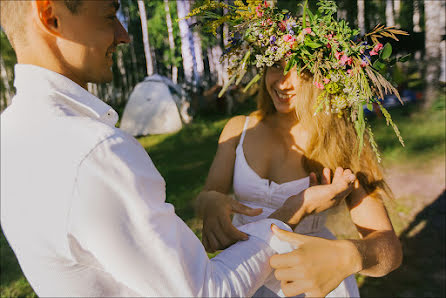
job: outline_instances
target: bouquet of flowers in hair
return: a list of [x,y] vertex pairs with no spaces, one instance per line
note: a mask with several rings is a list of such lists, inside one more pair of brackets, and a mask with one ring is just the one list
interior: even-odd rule
[[[393,128],[400,142],[404,146],[403,140],[397,127],[386,110],[381,104],[378,98],[383,98],[385,94],[393,93],[401,100],[397,90],[381,73],[387,65],[406,61],[408,57],[390,59],[392,48],[390,44],[383,45],[379,40],[386,37],[399,41],[396,35],[407,35],[407,33],[393,27],[377,26],[369,33],[360,37],[359,30],[350,28],[345,20],[336,20],[335,16],[337,9],[335,2],[330,0],[321,0],[317,3],[318,9],[316,13],[312,13],[305,2],[302,17],[298,18],[291,15],[289,11],[270,6],[267,1],[258,0],[234,1],[234,6],[211,0],[205,0],[203,5],[193,10],[188,16],[199,15],[205,20],[204,28],[215,34],[217,28],[224,23],[228,24],[230,33],[229,42],[222,59],[229,59],[229,78],[219,95],[223,94],[231,84],[239,84],[250,67],[258,68],[258,74],[245,86],[245,91],[261,78],[266,68],[283,59],[287,62],[284,75],[295,66],[299,73],[305,70],[313,74],[313,84],[321,90],[315,108],[315,112],[335,113],[340,117],[346,113],[354,124],[360,143],[360,150],[363,145],[363,135],[367,130],[373,150],[379,156],[372,132],[364,117],[363,105],[372,110],[372,103],[377,103],[387,121]],[[219,7],[224,9],[223,15],[215,12]]]

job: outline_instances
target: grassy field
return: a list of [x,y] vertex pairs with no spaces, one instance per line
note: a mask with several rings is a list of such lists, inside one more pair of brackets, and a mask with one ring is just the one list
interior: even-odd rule
[[[357,276],[362,296],[444,296],[445,271],[438,266],[444,266],[444,223],[444,214],[438,214],[438,210],[444,210],[444,198],[426,198],[421,200],[415,191],[411,193],[396,193],[398,199],[389,206],[389,213],[405,248],[405,264],[399,269],[385,278],[366,278]],[[216,150],[218,137],[229,117],[221,116],[199,117],[179,132],[174,134],[143,137],[138,140],[144,146],[167,183],[167,201],[175,205],[177,214],[201,237],[201,222],[194,215],[193,200],[202,188],[209,168]],[[404,166],[411,169],[403,172],[410,176],[423,175],[424,179],[429,179],[430,175],[429,169],[433,167],[444,169],[445,142],[445,98],[441,97],[428,112],[418,112],[416,105],[405,107],[391,112],[406,142],[406,149],[400,146],[390,127],[386,127],[384,120],[374,116],[370,119],[376,138],[384,157],[384,166],[394,169]],[[2,233],[0,240],[1,264],[0,297],[31,297],[35,295],[23,276],[17,262]],[[345,210],[334,210],[328,220],[329,227],[341,238],[357,237]],[[242,109],[244,114],[249,112],[249,106]],[[423,274],[429,278],[419,278],[419,274]],[[419,222],[424,222],[424,226],[420,228]],[[426,248],[433,246],[433,251]]]

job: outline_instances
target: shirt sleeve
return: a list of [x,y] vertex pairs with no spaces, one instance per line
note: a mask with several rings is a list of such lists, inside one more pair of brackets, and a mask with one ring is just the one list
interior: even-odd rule
[[291,231],[289,227],[280,221],[269,219],[249,224],[239,228],[250,235],[249,240],[236,243],[210,260],[198,238],[175,213],[172,205],[165,202],[165,183],[143,147],[135,139],[125,136],[115,135],[105,140],[94,148],[79,166],[74,193],[74,198],[70,211],[68,230],[69,236],[75,238],[84,251],[93,256],[107,274],[111,275],[116,282],[143,296],[194,296],[243,297],[252,296],[268,277],[272,271],[268,260],[273,254],[291,251],[290,245],[277,239],[270,230],[270,225],[274,223],[284,229]]

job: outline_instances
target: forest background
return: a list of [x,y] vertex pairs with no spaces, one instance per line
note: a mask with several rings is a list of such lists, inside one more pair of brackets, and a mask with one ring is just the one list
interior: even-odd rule
[[[409,36],[401,38],[399,43],[392,43],[396,56],[411,54],[410,60],[404,64],[398,63],[389,70],[391,82],[401,90],[410,90],[416,98],[403,107],[394,108],[392,114],[406,141],[406,148],[401,148],[380,115],[370,114],[369,119],[376,130],[377,140],[383,154],[386,177],[396,196],[396,200],[388,205],[390,216],[404,247],[404,265],[384,278],[368,278],[358,275],[357,279],[362,296],[426,297],[431,296],[444,297],[446,277],[445,262],[445,101],[445,21],[446,1],[440,0],[337,0],[339,18],[343,18],[363,33],[372,30],[375,24],[395,26],[408,32]],[[158,74],[169,78],[185,90],[185,100],[190,102],[189,113],[194,119],[176,134],[146,136],[139,139],[166,180],[168,201],[174,204],[178,215],[201,237],[201,220],[195,217],[193,210],[194,199],[203,186],[210,164],[215,153],[218,136],[227,120],[235,114],[246,114],[255,109],[254,91],[245,95],[236,89],[232,90],[222,99],[217,99],[218,91],[228,78],[225,62],[221,62],[220,58],[227,44],[227,27],[219,28],[216,37],[199,29],[195,18],[177,22],[203,0],[122,0],[118,17],[130,34],[131,44],[118,47],[113,59],[114,81],[109,84],[89,84],[88,90],[112,106],[121,116],[133,88],[147,76]],[[0,241],[1,264],[0,297],[36,296],[22,273],[13,253],[2,233]],[[0,31],[0,110],[2,111],[10,104],[15,92],[13,85],[13,74],[16,57],[3,31]],[[332,211],[328,221],[329,228],[340,238],[358,237],[347,214],[342,207]],[[303,0],[269,0],[272,4],[301,15]],[[315,0],[308,2],[313,11],[317,8]],[[230,3],[234,0],[219,0]]]

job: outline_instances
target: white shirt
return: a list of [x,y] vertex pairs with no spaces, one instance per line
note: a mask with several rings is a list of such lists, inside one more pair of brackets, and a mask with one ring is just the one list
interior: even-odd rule
[[283,222],[268,219],[250,224],[239,228],[250,235],[250,240],[237,243],[210,261],[198,238],[174,212],[173,206],[165,202],[165,182],[144,149],[134,138],[115,127],[118,117],[117,113],[106,104],[64,76],[40,67],[29,65],[15,65],[15,84],[17,93],[11,104],[1,115],[1,224],[6,237],[13,250],[28,281],[39,296],[251,296],[270,276],[269,256],[288,251],[292,248],[273,236],[269,228],[273,222],[283,229],[291,230]]

